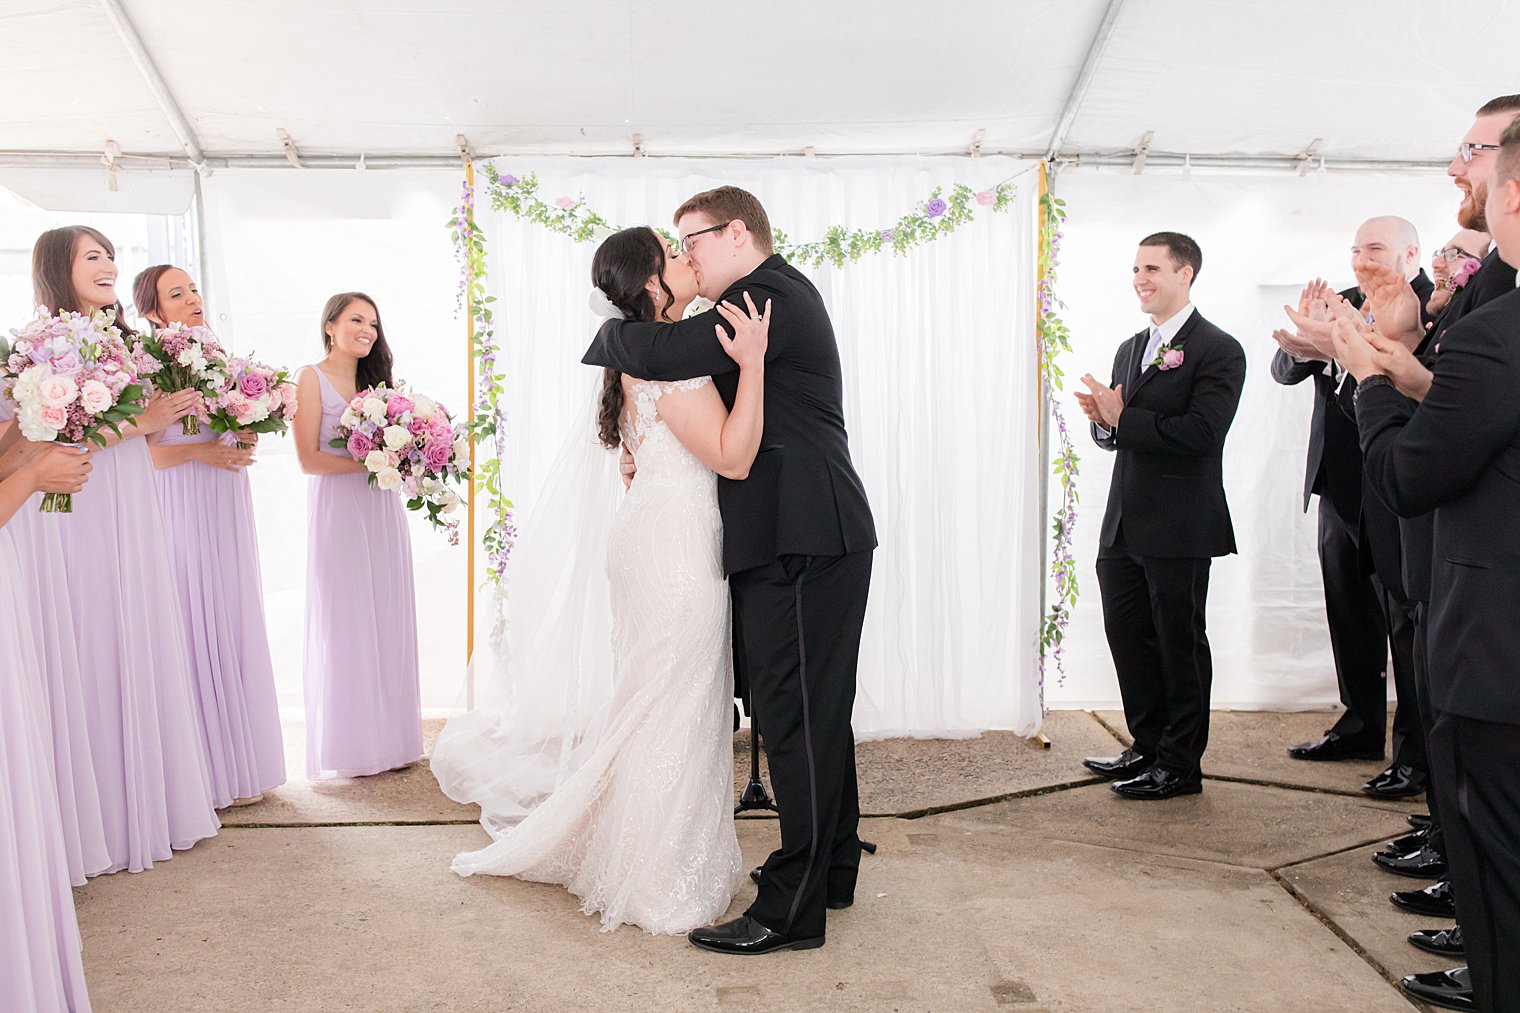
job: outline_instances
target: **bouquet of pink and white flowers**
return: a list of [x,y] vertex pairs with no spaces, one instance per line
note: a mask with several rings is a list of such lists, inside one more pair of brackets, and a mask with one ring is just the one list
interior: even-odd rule
[[[105,447],[104,430],[121,435],[120,424],[143,412],[146,391],[136,375],[133,360],[110,310],[89,315],[70,313],[35,320],[23,328],[11,331],[12,341],[0,340],[0,394],[15,403],[17,422],[24,437],[35,442],[93,443]],[[46,512],[71,512],[70,494],[46,494],[40,508]]]
[[338,434],[329,445],[346,449],[353,459],[366,465],[370,485],[400,492],[408,509],[425,513],[433,526],[447,532],[451,544],[458,544],[458,519],[450,517],[464,500],[449,484],[470,482],[468,463],[469,448],[464,426],[456,427],[444,406],[424,396],[406,394],[402,388],[392,389],[382,385],[359,392],[342,415]]
[[[227,353],[209,328],[175,323],[146,333],[134,346],[133,352],[142,373],[155,391],[172,392],[184,390],[196,390],[208,403],[226,387]],[[200,432],[199,417],[192,413],[181,420],[183,434],[192,435]]]
[[[250,431],[257,433],[284,433],[296,413],[297,401],[297,388],[286,369],[272,367],[245,357],[231,357],[224,364],[225,384],[216,394],[207,398],[207,408],[212,429],[220,434]],[[250,447],[240,441],[236,444],[243,450]]]

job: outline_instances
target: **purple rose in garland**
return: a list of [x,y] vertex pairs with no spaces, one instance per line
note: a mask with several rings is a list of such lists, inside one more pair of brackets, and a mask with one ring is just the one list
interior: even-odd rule
[[942,199],[937,197],[930,200],[926,206],[926,214],[931,218],[937,218],[943,215],[948,209],[948,204]]
[[512,186],[521,182],[519,178],[514,175],[508,174],[500,178],[501,183],[507,186]]

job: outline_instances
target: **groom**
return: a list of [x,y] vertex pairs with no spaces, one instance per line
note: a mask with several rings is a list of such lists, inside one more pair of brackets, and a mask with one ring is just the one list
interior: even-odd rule
[[[781,845],[758,871],[759,892],[746,913],[733,921],[689,933],[692,944],[717,952],[747,954],[818,947],[824,943],[826,909],[851,905],[860,856],[858,799],[851,718],[875,532],[864,489],[851,463],[843,414],[840,358],[830,319],[815,286],[774,251],[768,216],[755,196],[727,185],[690,198],[673,218],[703,298],[740,304],[746,291],[758,306],[771,301],[762,441],[747,480],[717,479],[724,532],[723,559],[731,588],[740,666],[748,672],[754,717],[762,733],[780,817]],[[670,381],[710,375],[727,406],[733,407],[738,370],[715,336],[714,325],[733,331],[713,309],[675,324],[610,320],[604,323],[582,361],[646,380]]]

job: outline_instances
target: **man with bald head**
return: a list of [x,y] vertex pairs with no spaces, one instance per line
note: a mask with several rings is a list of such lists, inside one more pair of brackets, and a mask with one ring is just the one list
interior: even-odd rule
[[[1386,665],[1391,641],[1399,708],[1395,715],[1392,765],[1362,788],[1376,797],[1402,797],[1422,792],[1427,777],[1423,733],[1415,705],[1413,608],[1403,585],[1399,521],[1376,496],[1363,495],[1362,458],[1355,421],[1337,403],[1344,376],[1323,333],[1308,318],[1328,318],[1329,288],[1316,280],[1307,289],[1298,315],[1292,315],[1300,330],[1275,332],[1280,347],[1272,366],[1274,380],[1289,386],[1313,378],[1316,393],[1311,426],[1304,496],[1306,510],[1312,496],[1319,494],[1319,551],[1331,644],[1344,714],[1320,739],[1290,747],[1290,756],[1305,760],[1382,759],[1387,717]],[[1356,230],[1350,250],[1352,265],[1378,264],[1405,277],[1424,301],[1434,288],[1421,268],[1419,236],[1411,222],[1396,216],[1379,216],[1367,220]],[[1357,286],[1338,294],[1358,308],[1365,297]]]

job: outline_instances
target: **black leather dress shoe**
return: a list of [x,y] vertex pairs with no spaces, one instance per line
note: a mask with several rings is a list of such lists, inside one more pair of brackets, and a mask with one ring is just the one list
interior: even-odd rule
[[[826,907],[831,910],[844,910],[853,906],[853,897],[845,898],[831,898],[826,899]],[[763,873],[763,866],[750,869],[749,876],[756,885],[762,883]]]
[[1431,826],[1434,818],[1427,813],[1416,813],[1407,815],[1407,821],[1411,827],[1419,829]]
[[1422,890],[1397,892],[1390,895],[1390,901],[1396,906],[1404,910],[1427,917],[1453,919],[1457,916],[1449,881],[1443,880]]
[[1137,800],[1157,800],[1202,793],[1202,776],[1185,777],[1159,766],[1152,766],[1130,780],[1116,781],[1109,785],[1112,791],[1126,798]]
[[1417,851],[1426,846],[1431,832],[1428,827],[1392,841],[1383,848],[1383,852],[1392,855],[1406,854]]
[[1153,761],[1130,747],[1116,757],[1103,758],[1099,757],[1087,757],[1082,762],[1084,767],[1101,776],[1113,780],[1126,780],[1134,778],[1152,765]]
[[1442,1008],[1457,1010],[1476,1010],[1468,967],[1459,967],[1451,970],[1407,976],[1400,980],[1400,985],[1407,994],[1419,1001]]
[[1461,926],[1457,925],[1452,928],[1439,930],[1434,929],[1417,931],[1408,937],[1408,941],[1417,948],[1445,957],[1461,957],[1465,955]]
[[1372,861],[1385,871],[1414,878],[1441,879],[1447,872],[1447,861],[1443,855],[1426,845],[1415,852],[1400,854],[1377,853],[1372,856]]
[[710,927],[692,930],[688,935],[689,941],[697,947],[720,953],[743,955],[755,955],[785,950],[801,950],[822,947],[825,941],[825,936],[801,938],[775,932],[746,915],[728,922]]
[[1358,741],[1345,738],[1333,731],[1328,731],[1319,739],[1288,747],[1288,754],[1294,759],[1317,761],[1335,761],[1351,759],[1384,759],[1383,742]]
[[1406,764],[1395,764],[1382,772],[1362,786],[1361,790],[1368,795],[1379,798],[1402,798],[1421,794],[1426,790],[1427,774]]

